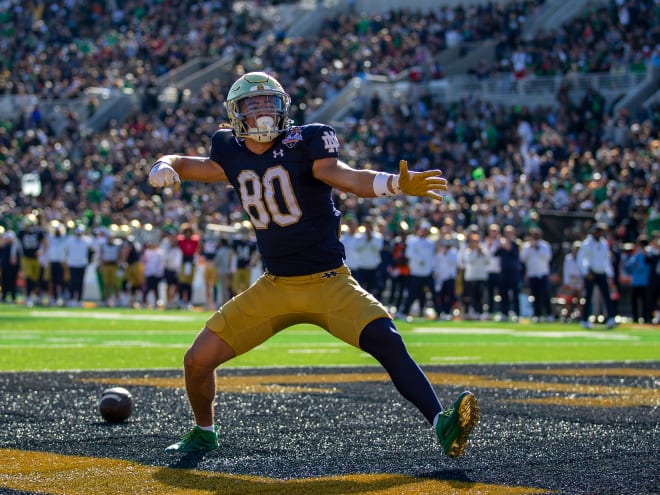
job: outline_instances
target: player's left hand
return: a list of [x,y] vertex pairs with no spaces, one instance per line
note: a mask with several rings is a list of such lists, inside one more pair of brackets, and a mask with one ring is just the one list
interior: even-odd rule
[[400,160],[399,164],[400,168],[399,179],[398,185],[402,193],[411,196],[429,197],[433,199],[442,200],[442,194],[438,191],[445,191],[448,189],[447,180],[441,176],[441,171],[437,170],[430,170],[422,172],[409,172],[406,160]]

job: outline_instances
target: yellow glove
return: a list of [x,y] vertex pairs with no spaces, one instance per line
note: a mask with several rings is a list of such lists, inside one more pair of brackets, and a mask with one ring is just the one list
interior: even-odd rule
[[441,177],[441,170],[430,170],[422,172],[409,172],[406,160],[399,160],[400,172],[398,176],[395,176],[393,186],[394,190],[410,196],[428,197],[442,201],[442,196],[439,191],[446,191],[448,188],[446,179]]

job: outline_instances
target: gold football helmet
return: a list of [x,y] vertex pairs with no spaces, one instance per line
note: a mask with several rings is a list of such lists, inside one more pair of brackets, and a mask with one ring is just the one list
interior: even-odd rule
[[234,132],[237,137],[248,138],[258,142],[271,142],[280,134],[287,131],[291,124],[289,116],[290,98],[278,81],[267,73],[261,72],[251,72],[244,75],[233,83],[229,91],[225,105],[230,123]]

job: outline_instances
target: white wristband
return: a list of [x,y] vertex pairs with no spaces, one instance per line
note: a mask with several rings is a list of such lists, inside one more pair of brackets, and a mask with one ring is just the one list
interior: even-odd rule
[[392,196],[396,194],[388,188],[388,183],[390,178],[394,178],[394,175],[389,173],[379,172],[374,176],[373,183],[373,189],[375,196],[380,197],[388,196]]
[[402,191],[399,184],[400,177],[400,173],[393,176],[393,177],[391,186],[393,190],[395,195],[402,194]]

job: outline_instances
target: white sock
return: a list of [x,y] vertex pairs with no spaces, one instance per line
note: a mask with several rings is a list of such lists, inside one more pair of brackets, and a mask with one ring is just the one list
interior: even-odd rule
[[439,413],[434,417],[433,424],[433,429],[435,430],[441,413]]
[[215,428],[214,425],[207,426],[203,426],[197,425],[199,428],[206,431],[215,432]]

